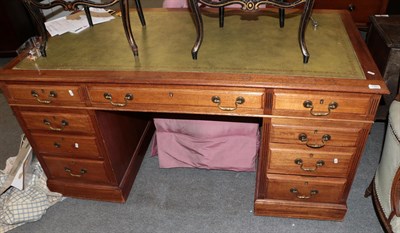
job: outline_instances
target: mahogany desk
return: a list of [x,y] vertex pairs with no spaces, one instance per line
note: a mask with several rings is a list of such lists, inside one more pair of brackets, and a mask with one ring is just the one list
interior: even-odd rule
[[257,171],[254,205],[255,215],[263,215],[330,220],[342,220],[347,210],[346,201],[382,94],[389,93],[376,66],[348,13],[335,11],[315,11],[313,15],[320,25],[315,32],[309,24],[307,35],[308,46],[313,57],[308,64],[303,64],[299,56],[297,41],[298,14],[288,12],[285,28],[280,30],[275,14],[265,11],[249,15],[233,11],[226,11],[226,28],[218,28],[218,14],[209,14],[203,19],[207,29],[201,59],[193,62],[189,52],[196,32],[188,11],[155,10],[146,12],[148,26],[145,30],[135,23],[136,38],[142,51],[138,60],[134,60],[119,30],[123,30],[118,20],[96,26],[77,35],[71,34],[49,39],[46,57],[34,62],[18,57],[0,71],[0,85],[47,175],[49,188],[67,196],[108,201],[124,202],[127,198],[153,133],[152,117],[156,114],[173,117],[209,118],[207,119],[260,122],[262,136]]

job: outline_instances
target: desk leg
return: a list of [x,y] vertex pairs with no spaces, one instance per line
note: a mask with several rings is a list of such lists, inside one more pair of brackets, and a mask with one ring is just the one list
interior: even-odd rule
[[135,3],[138,15],[142,26],[145,27],[146,25],[146,24],[142,8],[141,3],[141,1],[139,0],[135,0]]
[[128,42],[130,45],[133,53],[136,58],[138,55],[138,48],[136,43],[135,42],[132,31],[130,22],[129,9],[129,0],[120,0],[121,19],[122,19],[124,29]]
[[[279,20],[280,28],[283,28],[284,27],[285,19],[285,9],[283,8],[279,8]],[[280,0],[280,2],[284,2],[286,0]]]
[[305,4],[303,12],[301,18],[300,22],[298,40],[299,38],[299,43],[303,57],[303,63],[307,64],[310,56],[305,42],[305,32],[310,18],[314,3],[315,0],[307,0]]
[[197,36],[196,40],[191,52],[192,54],[192,58],[195,60],[197,60],[197,54],[202,42],[203,38],[203,23],[198,4],[198,0],[188,0],[190,9],[192,12],[192,16],[194,17],[195,27],[196,25]]
[[285,19],[285,9],[281,8],[279,8],[279,20],[280,28],[283,28],[284,27]]

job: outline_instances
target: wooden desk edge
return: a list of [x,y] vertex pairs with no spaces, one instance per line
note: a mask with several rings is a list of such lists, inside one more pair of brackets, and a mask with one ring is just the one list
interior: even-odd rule
[[[102,71],[101,73],[97,71],[83,70],[76,71],[70,70],[58,71],[60,70],[41,70],[40,73],[35,70],[15,70],[11,69],[24,57],[16,57],[2,69],[0,71],[0,81],[15,82],[39,81],[48,82],[65,82],[84,83],[88,82],[105,83],[109,83],[108,76],[114,83],[135,84],[183,85],[192,85],[196,80],[196,85],[203,86],[249,87],[250,88],[277,88],[288,89],[332,91],[384,94],[389,94],[389,91],[367,47],[351,17],[349,12],[342,10],[314,10],[314,12],[329,14],[339,14],[351,41],[355,52],[359,60],[366,77],[365,80],[356,79],[330,78],[324,78],[301,76],[288,76],[268,74],[209,73],[187,72],[162,72],[140,71]],[[188,9],[147,9],[151,11],[185,11]],[[380,89],[371,89],[369,85],[380,86]],[[259,14],[265,11],[271,11],[271,9],[265,9],[255,12]],[[293,9],[288,12],[294,12],[299,10]],[[244,12],[244,14],[251,14],[251,12]],[[238,11],[238,9],[232,9],[232,11]],[[314,84],[310,89],[310,83]]]

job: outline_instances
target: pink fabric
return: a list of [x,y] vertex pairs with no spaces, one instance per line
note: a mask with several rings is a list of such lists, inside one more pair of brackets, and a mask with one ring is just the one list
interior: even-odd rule
[[163,8],[188,8],[188,5],[187,0],[164,0],[163,3]]
[[254,123],[243,123],[214,121],[192,120],[160,119],[154,119],[156,130],[155,139],[153,142],[152,155],[158,154],[160,168],[187,167],[192,167],[210,169],[218,169],[238,171],[254,171],[256,158],[258,153],[259,137],[258,124]]

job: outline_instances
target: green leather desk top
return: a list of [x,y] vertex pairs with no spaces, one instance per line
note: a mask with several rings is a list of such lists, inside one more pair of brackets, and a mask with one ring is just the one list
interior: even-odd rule
[[[313,17],[319,24],[318,29],[314,31],[310,23],[306,33],[306,42],[311,56],[308,64],[303,64],[297,37],[300,14],[287,14],[285,28],[279,28],[277,14],[264,12],[263,14],[244,15],[227,13],[225,17],[225,28],[219,28],[217,14],[203,14],[204,28],[204,39],[198,55],[198,60],[192,60],[191,51],[196,35],[195,26],[188,11],[144,11],[147,23],[146,29],[141,27],[135,12],[131,12],[131,17],[134,36],[139,48],[139,58],[135,60],[126,39],[120,18],[117,18],[110,22],[97,25],[78,34],[69,33],[48,39],[47,57],[41,57],[36,62],[39,68],[45,70],[90,70],[135,71],[188,72],[203,72],[244,73],[337,78],[366,79],[339,14],[322,14],[314,13]],[[34,69],[33,62],[26,59],[13,68],[15,69]]]

